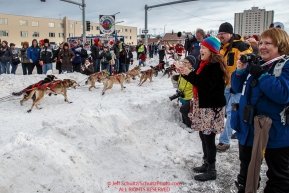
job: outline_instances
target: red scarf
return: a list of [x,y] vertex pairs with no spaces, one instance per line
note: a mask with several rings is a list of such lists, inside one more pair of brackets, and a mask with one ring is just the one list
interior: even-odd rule
[[[205,61],[202,60],[198,69],[196,72],[196,74],[200,74],[204,68],[209,62],[209,60],[205,60]],[[198,90],[196,86],[193,86],[194,99],[197,99],[198,97]]]

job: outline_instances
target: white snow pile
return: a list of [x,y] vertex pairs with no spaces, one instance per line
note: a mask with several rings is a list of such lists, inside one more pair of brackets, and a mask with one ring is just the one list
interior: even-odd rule
[[[80,88],[68,90],[68,99],[74,103],[69,104],[65,102],[63,96],[59,95],[46,96],[40,104],[41,110],[34,108],[30,114],[26,112],[32,104],[32,99],[20,106],[20,97],[0,102],[0,125],[1,129],[0,142],[0,193],[16,193],[47,192],[64,193],[68,192],[79,193],[111,193],[124,191],[131,192],[193,192],[228,192],[232,189],[238,168],[237,146],[231,148],[230,153],[224,153],[218,156],[219,175],[217,181],[203,182],[193,181],[191,167],[202,163],[201,143],[197,132],[189,133],[179,126],[180,116],[176,102],[169,101],[168,97],[176,93],[169,79],[160,75],[153,78],[153,83],[145,82],[142,87],[137,86],[139,79],[131,81],[126,87],[124,91],[120,91],[120,85],[116,85],[101,96],[102,84],[97,83],[98,89],[88,90],[83,81]],[[0,75],[0,98],[20,90],[44,78],[44,75]],[[70,78],[79,82],[85,79],[84,75],[77,73],[57,75],[59,79]],[[144,184],[144,182],[157,182],[182,183],[182,185],[176,185]]]

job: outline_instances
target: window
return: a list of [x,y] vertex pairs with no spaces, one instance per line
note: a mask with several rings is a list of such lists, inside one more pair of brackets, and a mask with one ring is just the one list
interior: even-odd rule
[[33,32],[32,36],[35,37],[39,37],[39,32]]
[[8,31],[0,31],[0,36],[8,36]]
[[52,23],[47,24],[50,26],[48,27],[54,28],[56,26],[54,25],[56,24]]
[[123,31],[122,27],[119,32],[123,32]]
[[86,36],[93,36],[93,34],[89,34]]
[[73,33],[69,33],[69,37],[73,37]]
[[7,25],[8,21],[7,19],[1,18],[0,19],[0,24],[5,25]]
[[23,26],[27,26],[28,25],[28,21],[26,20],[20,20],[20,25]]
[[99,30],[99,26],[96,26],[96,29]]
[[91,26],[90,29],[93,30],[93,26]]
[[55,37],[55,33],[51,32],[49,33],[49,37]]
[[37,21],[32,21],[32,26],[38,27],[39,26],[39,22]]
[[23,37],[28,37],[28,32],[26,31],[20,31],[20,36]]
[[125,39],[129,38],[127,37],[129,36],[125,36]]
[[131,28],[130,30],[130,34],[132,32]]
[[59,28],[64,28],[64,24],[63,23],[59,23],[58,27],[59,25]]
[[131,35],[130,38],[131,39],[132,39]]
[[68,25],[71,27],[69,28],[73,28],[73,24]]
[[64,33],[59,33],[59,37],[62,38],[64,37]]
[[125,29],[125,33],[126,32],[129,30]]

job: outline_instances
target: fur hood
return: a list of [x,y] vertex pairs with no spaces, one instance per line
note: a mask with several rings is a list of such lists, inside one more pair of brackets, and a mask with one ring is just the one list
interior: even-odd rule
[[26,41],[24,41],[22,46],[23,48],[26,44],[27,49],[29,47],[29,43]]
[[69,51],[70,48],[70,44],[68,42],[64,42],[63,45],[63,49],[64,51],[64,47],[67,46]]

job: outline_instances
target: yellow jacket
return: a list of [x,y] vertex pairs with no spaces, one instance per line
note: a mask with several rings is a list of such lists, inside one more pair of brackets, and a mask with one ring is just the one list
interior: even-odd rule
[[[224,45],[223,44],[221,45],[220,54],[224,56],[224,60],[228,67],[229,73],[229,77],[236,69],[236,65],[238,58],[238,57],[241,53],[243,54],[252,53],[253,51],[252,47],[244,42],[243,41],[240,35],[236,34],[233,34],[234,37],[232,45],[232,49],[230,51],[226,51],[228,50],[230,46],[230,42]],[[230,82],[226,84],[229,86],[230,86]]]
[[180,75],[179,78],[178,82],[179,82],[178,88],[184,93],[184,97],[183,100],[191,100],[193,96],[193,85],[182,77]]

